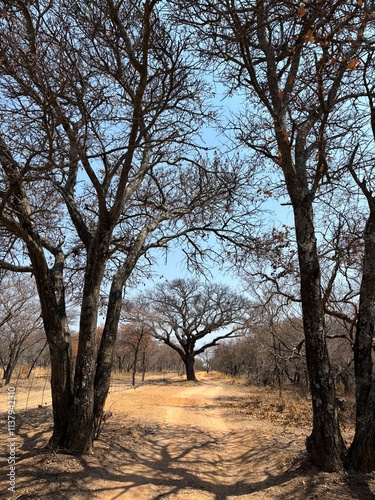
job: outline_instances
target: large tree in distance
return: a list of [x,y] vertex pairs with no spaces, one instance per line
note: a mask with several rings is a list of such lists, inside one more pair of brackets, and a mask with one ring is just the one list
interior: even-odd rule
[[338,470],[343,467],[346,451],[339,427],[333,376],[328,355],[321,288],[321,276],[314,216],[314,203],[331,191],[339,172],[351,158],[346,148],[354,143],[348,140],[348,132],[355,135],[361,125],[352,106],[353,99],[361,87],[360,71],[361,57],[371,48],[365,39],[373,23],[374,4],[370,1],[348,2],[343,0],[298,2],[288,0],[277,2],[263,0],[253,1],[203,0],[199,2],[177,2],[179,22],[191,26],[205,63],[212,63],[216,75],[232,93],[238,91],[245,95],[248,103],[232,122],[237,143],[247,147],[255,160],[265,168],[275,164],[275,176],[280,172],[293,209],[300,275],[300,288],[307,362],[312,396],[313,418],[312,432],[307,441],[308,454],[315,464],[328,471]]
[[[0,2],[0,116],[0,265],[9,271],[32,273],[36,281],[50,354],[54,428],[50,446],[78,454],[89,452],[107,395],[124,286],[141,265],[151,261],[154,249],[165,248],[176,238],[193,243],[194,252],[200,251],[193,233],[205,229],[227,230],[235,219],[234,205],[244,177],[240,167],[202,158],[196,146],[197,133],[208,114],[204,106],[205,84],[196,62],[189,54],[193,46],[184,30],[171,31],[166,23],[166,4],[157,0],[133,1],[39,0],[35,2],[9,0]],[[67,295],[72,292],[80,308],[78,353],[73,371]],[[106,307],[104,327],[99,346],[96,336],[99,306]]]
[[196,378],[194,367],[196,357],[204,352],[209,348],[217,345],[222,340],[245,334],[249,327],[251,315],[251,304],[247,299],[233,292],[227,285],[201,282],[195,279],[177,279],[161,283],[133,301],[132,306],[126,308],[130,319],[138,322],[151,332],[153,336],[175,350],[180,356],[186,368],[186,379],[194,382]]

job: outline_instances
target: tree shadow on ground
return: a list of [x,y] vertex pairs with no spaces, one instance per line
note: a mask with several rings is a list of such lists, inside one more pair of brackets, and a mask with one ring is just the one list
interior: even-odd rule
[[[339,498],[352,499],[374,499],[374,475],[325,474],[309,466],[300,455],[291,453],[295,449],[292,432],[281,439],[277,436],[253,435],[243,432],[203,432],[196,428],[185,429],[177,426],[154,426],[146,427],[129,423],[108,423],[95,447],[94,454],[82,457],[75,457],[45,450],[51,430],[51,412],[44,407],[23,412],[18,416],[17,447],[17,498],[25,500],[30,498],[57,499],[77,499],[100,498],[104,499],[137,498],[141,500],[157,500],[181,498],[226,500],[230,498],[273,498],[281,500],[322,498],[326,500]],[[14,498],[5,491],[1,498]],[[6,414],[2,414],[1,419],[5,429]]]

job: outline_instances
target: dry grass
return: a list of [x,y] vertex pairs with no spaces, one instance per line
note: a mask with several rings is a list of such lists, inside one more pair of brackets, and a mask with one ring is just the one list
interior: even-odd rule
[[[298,388],[288,387],[281,391],[268,387],[248,386],[249,396],[223,401],[223,405],[232,409],[234,413],[242,417],[267,421],[280,424],[307,428],[311,428],[312,418],[312,414],[311,401],[309,397],[304,396]],[[344,438],[348,439],[354,432],[355,415],[354,402],[353,398],[349,397],[345,399],[344,409],[339,410],[340,424]]]
[[311,424],[312,414],[310,401],[303,397],[295,391],[285,390],[280,395],[279,391],[269,388],[249,387],[249,396],[226,402],[225,406],[232,408],[235,413],[244,417],[251,418],[284,424],[297,424],[303,426],[307,426]]
[[36,387],[44,386],[46,380],[49,381],[50,379],[50,368],[44,368],[38,367],[33,369],[31,375],[27,379],[28,368],[20,366],[13,373],[13,374],[10,386],[24,387],[28,387],[32,385]]

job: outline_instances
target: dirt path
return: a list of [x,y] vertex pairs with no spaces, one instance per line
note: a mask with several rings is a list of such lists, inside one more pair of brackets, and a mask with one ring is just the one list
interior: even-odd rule
[[[100,440],[96,442],[93,455],[80,458],[47,452],[43,450],[51,431],[50,407],[41,406],[18,413],[17,460],[17,496],[9,496],[1,483],[0,498],[81,500],[86,499],[115,500],[215,500],[252,499],[257,500],[374,499],[375,481],[373,475],[360,478],[337,474],[325,474],[306,467],[301,459],[304,453],[304,441],[309,429],[303,426],[297,428],[237,414],[229,405],[251,395],[251,389],[220,379],[204,376],[198,384],[175,380],[143,385],[139,387],[110,393],[106,410],[112,414],[105,424]],[[0,401],[5,392],[3,387],[0,392]],[[5,428],[3,413],[1,427]],[[35,401],[30,394],[29,403]]]
[[[153,499],[205,499],[262,498],[256,492],[265,488],[295,456],[301,446],[295,434],[289,436],[289,442],[285,442],[288,432],[282,429],[284,442],[279,443],[280,436],[276,436],[274,425],[271,429],[264,422],[250,421],[245,422],[233,417],[222,405],[223,401],[239,396],[241,389],[216,380],[206,380],[198,385],[158,387],[157,396],[146,386],[139,388],[130,397],[133,403],[127,407],[126,402],[115,395],[109,398],[109,405],[115,414],[125,414],[131,422],[139,418],[139,422],[150,426],[150,437],[136,451],[137,472],[125,482],[119,482],[117,496],[100,496],[100,498]],[[269,490],[265,498],[283,498],[282,483],[271,497]]]

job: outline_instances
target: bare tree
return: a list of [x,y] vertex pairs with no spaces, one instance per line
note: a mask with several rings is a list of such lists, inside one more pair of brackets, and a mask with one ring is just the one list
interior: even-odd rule
[[136,374],[141,366],[142,380],[143,382],[146,370],[148,354],[153,350],[152,348],[153,338],[151,334],[143,324],[138,321],[119,328],[118,341],[116,345],[115,352],[122,366],[126,359],[127,361],[127,365],[132,371],[132,385],[136,385]]
[[[358,133],[360,125],[350,104],[360,78],[358,70],[361,56],[368,48],[366,36],[372,36],[373,1],[350,3],[340,0],[325,2],[237,2],[205,0],[201,2],[177,2],[179,20],[194,28],[205,64],[213,63],[217,76],[227,87],[229,93],[244,92],[249,104],[233,121],[235,140],[249,148],[255,161],[261,162],[263,168],[272,164],[276,165],[275,174],[280,173],[293,209],[298,255],[301,300],[304,327],[306,356],[312,394],[313,420],[312,432],[307,441],[308,454],[316,465],[330,471],[342,469],[346,454],[346,448],[340,432],[333,377],[326,342],[321,290],[321,275],[314,216],[314,202],[329,191],[346,159],[344,144],[349,148],[347,133]],[[335,150],[344,154],[335,159]]]
[[[200,127],[208,114],[204,104],[205,83],[191,54],[193,46],[184,29],[171,31],[167,23],[165,3],[154,0],[142,2],[63,0],[55,3],[44,0],[31,3],[20,0],[1,1],[0,80],[0,212],[1,266],[11,271],[32,272],[36,282],[51,359],[54,430],[49,444],[77,454],[89,452],[108,392],[113,355],[124,287],[130,276],[142,266],[151,263],[157,249],[166,247],[176,238],[185,239],[197,255],[201,250],[193,234],[209,229],[226,230],[234,219],[233,207],[238,198],[236,193],[245,177],[241,165],[202,158],[195,144]],[[66,297],[71,291],[80,305],[79,342],[74,372]],[[103,305],[103,288],[110,289],[105,303],[106,317],[99,345],[96,333],[99,307]]]
[[151,371],[154,370],[162,373],[169,372],[176,372],[180,374],[184,374],[184,365],[179,355],[176,351],[171,349],[165,344],[161,342],[156,342],[156,346],[151,358],[149,367]]
[[24,276],[22,280],[17,276],[8,275],[1,281],[0,304],[0,322],[1,326],[0,335],[1,346],[0,353],[0,358],[4,372],[3,377],[5,384],[9,384],[14,370],[21,357],[29,350],[36,346],[44,344],[44,334],[40,311],[40,305],[35,296],[35,286],[32,280]]
[[222,284],[202,283],[194,279],[177,279],[172,281],[161,283],[138,299],[134,300],[128,314],[129,319],[137,318],[138,322],[145,325],[152,333],[155,338],[160,340],[173,349],[179,354],[185,366],[187,380],[196,381],[194,365],[196,357],[225,339],[232,338],[246,332],[251,316],[251,307],[249,301],[234,292],[228,287]]

